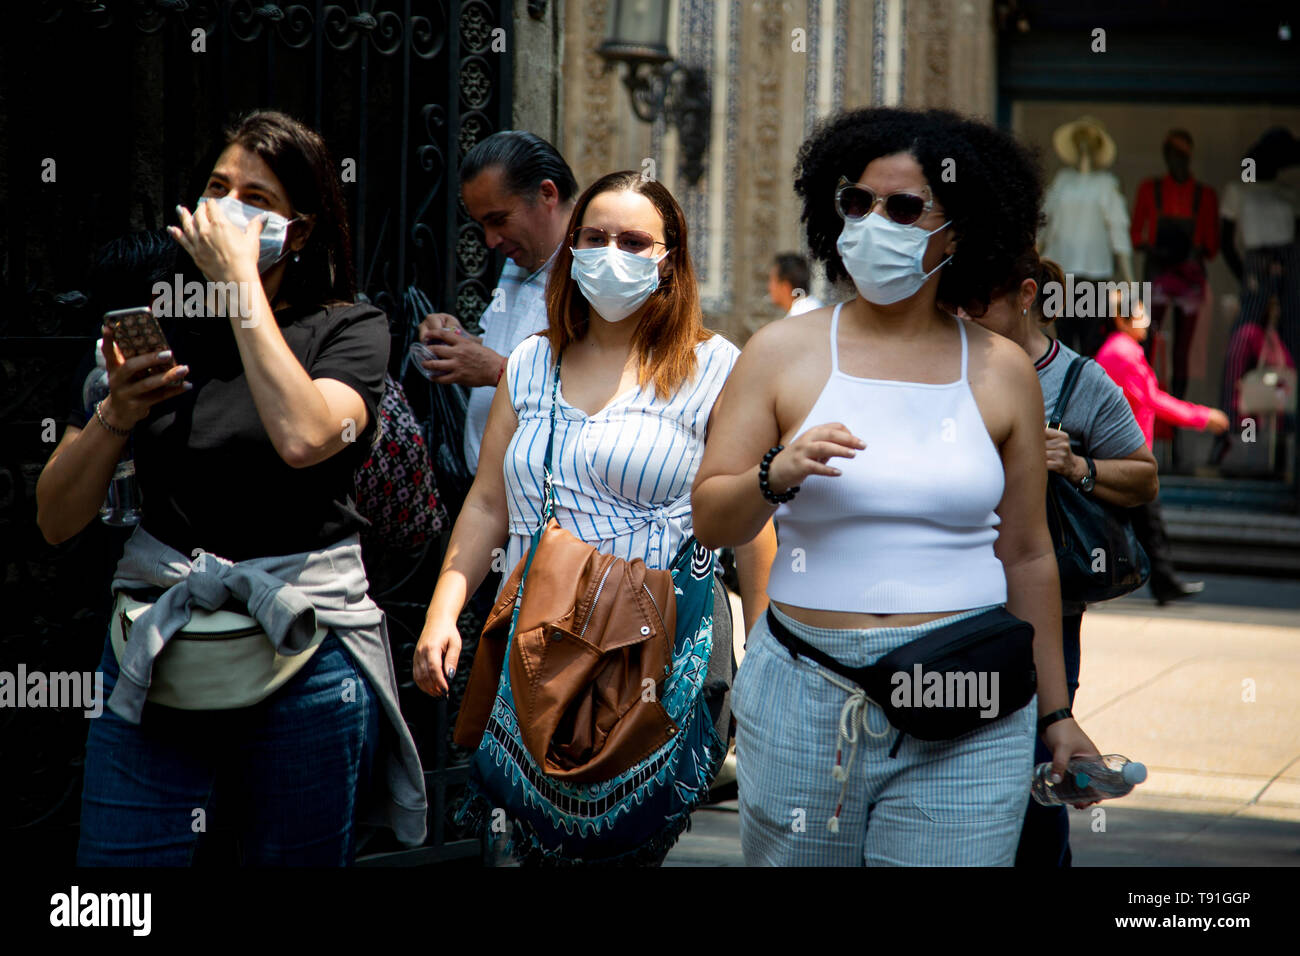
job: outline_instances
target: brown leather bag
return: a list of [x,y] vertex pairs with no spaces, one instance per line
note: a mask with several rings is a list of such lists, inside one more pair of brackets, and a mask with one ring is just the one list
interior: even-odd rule
[[[557,360],[552,398],[552,429],[545,456],[544,527],[506,581],[482,631],[454,732],[456,744],[473,750],[478,748],[492,709],[509,646],[509,675],[522,739],[539,767],[552,777],[576,783],[604,782],[633,766],[669,741],[679,730],[658,700],[669,671],[676,628],[676,602],[671,570],[650,570],[640,558],[628,561],[602,553],[558,525],[553,516],[550,467],[559,372]],[[510,635],[511,621],[520,587],[524,587],[512,641]]]
[[[658,700],[670,668],[671,642],[676,629],[676,609],[671,571],[649,569],[641,559],[630,561],[603,554],[559,526],[552,517],[542,534],[527,579],[507,663],[521,735],[537,764],[553,777],[573,782],[604,782],[637,763],[667,742],[678,730]],[[495,700],[507,646],[514,606],[528,557],[524,557],[506,581],[483,629],[454,733],[457,744],[476,750]]]

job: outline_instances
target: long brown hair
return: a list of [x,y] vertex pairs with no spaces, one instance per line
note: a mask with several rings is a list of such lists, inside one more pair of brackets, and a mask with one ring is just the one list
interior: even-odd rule
[[668,251],[665,260],[671,267],[649,298],[631,341],[639,360],[638,383],[643,387],[652,380],[658,397],[665,400],[696,374],[697,364],[694,347],[711,336],[704,326],[695,275],[688,250],[686,217],[669,191],[657,181],[644,179],[640,172],[628,170],[607,174],[588,187],[577,200],[547,284],[548,337],[554,354],[586,335],[590,318],[589,303],[571,276],[572,256],[569,236],[581,225],[587,208],[595,196],[608,191],[632,191],[645,196],[661,216]]

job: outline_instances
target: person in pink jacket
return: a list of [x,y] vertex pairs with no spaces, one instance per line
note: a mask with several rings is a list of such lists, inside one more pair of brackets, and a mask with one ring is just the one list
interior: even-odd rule
[[[1140,300],[1125,311],[1118,296],[1112,296],[1109,323],[1111,332],[1096,355],[1096,361],[1122,389],[1149,447],[1153,445],[1155,421],[1158,417],[1176,427],[1195,428],[1221,434],[1230,426],[1224,411],[1181,400],[1160,389],[1155,372],[1147,360],[1142,345],[1148,334],[1150,321]],[[1154,500],[1146,505],[1132,510],[1133,526],[1151,562],[1150,588],[1159,605],[1198,593],[1204,588],[1203,582],[1181,582],[1175,574],[1158,501]]]

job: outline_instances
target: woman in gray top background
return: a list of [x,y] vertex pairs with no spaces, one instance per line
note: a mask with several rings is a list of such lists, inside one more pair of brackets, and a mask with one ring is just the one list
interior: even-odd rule
[[[1136,507],[1154,499],[1158,490],[1157,466],[1122,391],[1095,362],[1087,362],[1081,370],[1058,430],[1046,427],[1046,467],[1078,485],[1090,472],[1086,459],[1072,452],[1071,439],[1080,441],[1096,468],[1093,496],[1119,507]],[[975,322],[1016,342],[1034,360],[1043,394],[1046,419],[1050,420],[1067,370],[1077,353],[1042,331],[1051,320],[1042,313],[1049,282],[1066,283],[1061,267],[1049,259],[1041,259],[1032,246],[1018,261],[1002,295],[993,298],[985,314]],[[1065,806],[1045,808],[1029,800],[1016,861],[1017,866],[1069,866],[1068,820]],[[1062,600],[1062,634],[1069,699],[1072,707],[1080,672],[1080,637],[1083,603]],[[1035,762],[1051,759],[1040,740]]]

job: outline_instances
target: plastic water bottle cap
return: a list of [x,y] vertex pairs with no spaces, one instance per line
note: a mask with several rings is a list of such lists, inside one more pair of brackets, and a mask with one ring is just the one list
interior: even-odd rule
[[1147,777],[1147,769],[1144,764],[1136,762],[1130,762],[1124,766],[1121,772],[1125,782],[1134,785],[1139,784],[1145,781]]
[[1074,774],[1075,784],[1081,789],[1087,788],[1091,780],[1091,776],[1084,772],[1080,771]]

